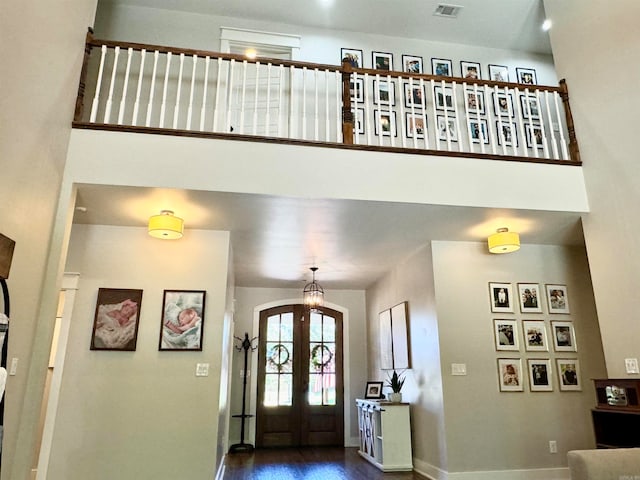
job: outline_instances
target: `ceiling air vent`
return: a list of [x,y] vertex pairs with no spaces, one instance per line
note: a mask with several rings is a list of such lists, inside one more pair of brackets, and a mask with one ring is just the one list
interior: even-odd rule
[[434,12],[434,16],[440,16],[450,18],[456,18],[462,8],[461,6],[452,5],[446,4],[439,4]]

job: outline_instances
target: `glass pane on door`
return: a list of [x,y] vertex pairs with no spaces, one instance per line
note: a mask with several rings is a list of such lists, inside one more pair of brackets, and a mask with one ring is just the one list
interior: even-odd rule
[[310,405],[336,405],[336,370],[335,360],[336,352],[335,333],[336,327],[334,318],[318,312],[313,312],[310,319],[309,332],[310,343],[309,348],[309,376],[308,401]]
[[293,312],[289,312],[271,316],[267,320],[266,357],[264,358],[265,376],[264,406],[291,406],[293,398],[293,364],[294,358],[293,329]]

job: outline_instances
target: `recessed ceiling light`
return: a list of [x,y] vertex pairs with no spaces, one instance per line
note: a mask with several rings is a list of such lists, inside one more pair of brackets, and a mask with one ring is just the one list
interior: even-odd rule
[[548,31],[551,29],[552,25],[552,21],[549,19],[545,19],[543,23],[542,22],[542,27],[541,27],[543,31]]

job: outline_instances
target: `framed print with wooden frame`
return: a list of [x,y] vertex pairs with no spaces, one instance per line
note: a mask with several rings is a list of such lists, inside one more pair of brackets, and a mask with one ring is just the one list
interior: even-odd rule
[[468,125],[472,143],[480,144],[481,140],[483,144],[489,144],[488,129],[487,124],[487,120],[483,119],[478,120],[476,119],[468,119]]
[[485,107],[484,94],[482,90],[478,88],[477,92],[472,88],[466,88],[464,95],[466,108],[469,115],[485,115]]
[[546,332],[545,322],[542,320],[523,320],[522,323],[523,336],[525,344],[525,351],[548,351],[548,342]]
[[341,55],[340,59],[341,59],[340,63],[346,61],[351,64],[352,67],[357,68],[364,68],[363,61],[363,50],[359,49],[341,48]]
[[562,359],[556,359],[559,387],[561,391],[581,391],[582,389],[579,361],[576,359]]
[[164,290],[159,346],[160,351],[170,350],[175,351],[202,351],[203,329],[206,292],[201,290]]
[[416,139],[424,139],[425,137],[427,119],[427,115],[423,113],[412,113],[406,112],[406,134],[407,138],[414,138],[414,134]]
[[559,313],[566,314],[570,313],[569,307],[569,303],[566,285],[548,284],[546,286],[546,292],[548,303],[549,313]]
[[402,71],[408,73],[423,74],[423,58],[420,56],[406,55],[402,54]]
[[519,299],[520,311],[523,313],[542,313],[542,303],[540,297],[540,285],[536,283],[517,283]]
[[97,296],[91,341],[90,350],[104,350],[135,351],[137,339],[141,303],[143,290],[139,289],[125,289],[99,288]]
[[386,80],[374,80],[373,83],[374,97],[374,101],[375,105],[395,105],[395,82],[392,81],[390,82]]
[[551,324],[552,334],[555,351],[564,352],[576,352],[577,348],[574,328],[572,322],[564,321],[552,321]]
[[502,146],[503,144],[507,147],[513,147],[515,142],[515,147],[518,147],[517,127],[515,122],[500,121],[496,121],[496,126],[497,138],[498,146]]
[[443,116],[437,116],[437,120],[438,138],[441,141],[447,141],[447,137],[448,135],[451,142],[458,142],[458,134],[455,121],[453,117],[446,118]]
[[497,351],[519,351],[519,345],[517,329],[517,320],[511,319],[494,319],[494,327],[495,345]]
[[489,287],[491,306],[491,311],[498,313],[513,313],[514,311],[512,289],[511,283],[502,283],[490,282]]
[[488,65],[489,75],[489,79],[493,81],[504,82],[509,82],[509,76],[508,67],[503,65],[498,65],[490,64]]
[[432,71],[433,75],[440,76],[451,77],[453,76],[452,63],[451,59],[432,58],[431,61],[432,67]]
[[390,136],[397,136],[396,113],[395,111],[390,112],[388,111],[374,110],[375,135]]
[[521,359],[511,358],[497,358],[498,366],[498,371],[500,391],[511,392],[516,392],[524,390],[522,375],[522,364]]
[[517,82],[521,84],[530,85],[537,85],[537,80],[536,72],[534,69],[526,68],[516,68],[516,72]]
[[372,51],[372,63],[373,69],[380,70],[389,71],[393,71],[393,55],[390,53]]
[[416,109],[422,109],[426,107],[425,98],[426,97],[425,92],[424,85],[421,87],[419,83],[413,83],[405,82],[404,85],[404,92],[405,106],[409,109],[413,108]]
[[550,359],[528,359],[527,363],[528,369],[530,390],[533,392],[544,392],[553,391],[553,386],[551,381],[552,373],[552,368]]
[[382,390],[383,388],[383,382],[379,382],[375,381],[376,382],[367,382],[365,392],[365,399],[378,399],[383,398]]
[[481,68],[480,63],[474,62],[462,61],[460,62],[461,72],[461,77],[471,81],[481,79]]

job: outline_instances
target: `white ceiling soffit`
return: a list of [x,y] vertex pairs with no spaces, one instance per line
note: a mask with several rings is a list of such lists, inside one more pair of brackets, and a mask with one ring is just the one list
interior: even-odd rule
[[[254,0],[213,1],[208,0],[99,0],[98,12],[109,9],[113,5],[127,5],[237,18],[260,22],[267,30],[279,30],[278,25],[289,25],[417,39],[544,54],[551,54],[548,32],[542,32],[541,25],[545,17],[542,0],[455,0],[455,6],[461,8],[455,21],[433,14],[440,2],[436,0],[350,0],[341,2],[334,0],[271,0],[267,2]],[[292,28],[283,27],[282,31],[292,32]],[[302,33],[299,28],[294,28],[292,33]]]

